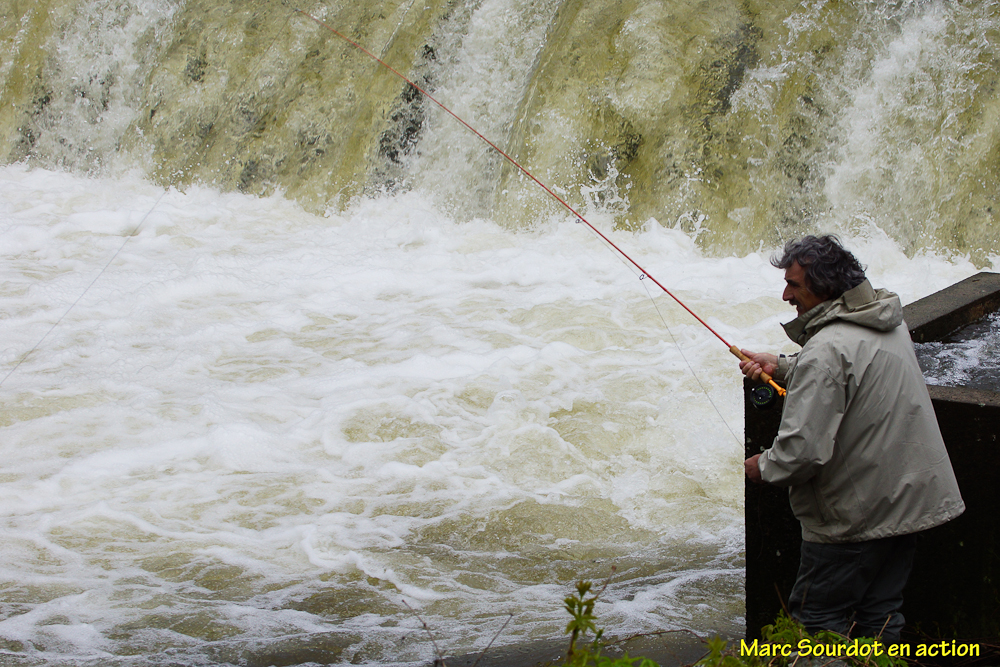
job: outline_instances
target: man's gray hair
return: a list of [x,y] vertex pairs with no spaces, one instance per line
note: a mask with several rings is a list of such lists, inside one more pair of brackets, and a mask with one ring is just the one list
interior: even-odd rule
[[826,235],[818,237],[810,235],[796,241],[790,241],[785,245],[783,253],[779,258],[776,254],[771,261],[772,265],[781,269],[789,269],[795,262],[804,268],[807,282],[806,287],[815,295],[823,299],[834,299],[863,282],[866,278],[864,269],[853,254],[844,248],[836,235]]

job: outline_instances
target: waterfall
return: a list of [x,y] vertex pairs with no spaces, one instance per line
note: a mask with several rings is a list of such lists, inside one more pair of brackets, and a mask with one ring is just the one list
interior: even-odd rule
[[[620,228],[637,229],[651,220],[698,234],[701,245],[723,252],[777,243],[813,228],[854,230],[874,224],[908,251],[941,247],[973,255],[980,263],[998,250],[993,211],[998,182],[996,7],[991,3],[730,3],[625,2],[607,6],[577,1],[401,2],[310,4],[302,8],[348,34],[426,88],[578,206],[610,210]],[[435,192],[466,220],[483,215],[522,229],[552,212],[549,197],[395,76],[304,16],[275,0],[228,3],[85,0],[12,4],[19,14],[5,24],[0,153],[9,161],[103,173],[139,167],[164,186],[200,182],[262,196],[278,190],[313,210],[341,209],[359,195],[417,187]]]

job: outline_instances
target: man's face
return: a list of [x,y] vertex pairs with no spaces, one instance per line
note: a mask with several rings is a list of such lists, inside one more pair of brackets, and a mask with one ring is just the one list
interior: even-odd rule
[[785,270],[785,276],[786,286],[782,295],[783,299],[795,307],[799,316],[803,314],[826,300],[817,296],[809,289],[804,268],[795,262]]

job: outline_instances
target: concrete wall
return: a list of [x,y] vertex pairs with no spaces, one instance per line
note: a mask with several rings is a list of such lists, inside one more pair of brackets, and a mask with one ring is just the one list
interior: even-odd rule
[[[928,638],[951,638],[1000,644],[1000,478],[1000,445],[1000,393],[959,388],[927,386],[967,507],[966,514],[945,525],[923,533],[903,606],[912,642]],[[773,622],[794,582],[799,559],[800,529],[789,508],[786,489],[746,483],[746,551],[747,637],[760,637],[760,627]],[[904,316],[914,339],[919,342],[939,340],[955,330],[1000,308],[1000,274],[981,273],[904,308]],[[752,384],[745,381],[746,455],[751,456],[771,446],[780,420],[781,401],[767,411],[756,410],[748,398]]]

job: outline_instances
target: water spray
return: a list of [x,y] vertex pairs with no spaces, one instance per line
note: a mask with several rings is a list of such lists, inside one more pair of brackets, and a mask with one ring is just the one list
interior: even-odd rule
[[[554,192],[512,157],[421,87],[366,48],[315,16],[303,10],[292,7],[292,10],[306,17],[374,60],[413,88],[474,134],[567,209],[578,221],[583,223],[640,272],[640,280],[649,279],[722,342],[734,356],[745,362],[752,361],[736,346],[727,341],[675,295],[663,285],[562,198]],[[779,386],[770,375],[762,371],[759,377],[781,396],[785,395],[785,389]]]

